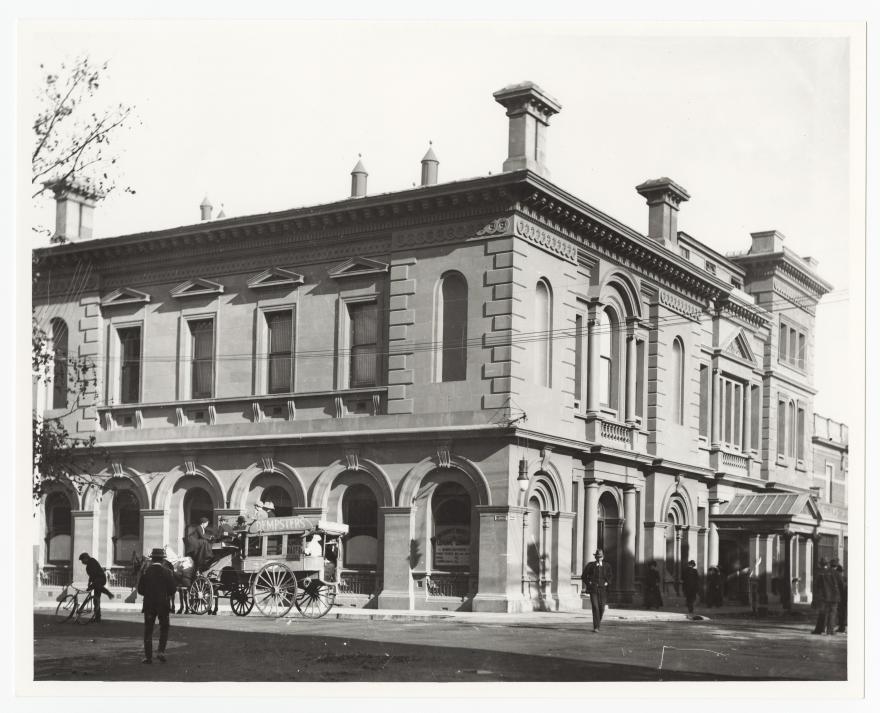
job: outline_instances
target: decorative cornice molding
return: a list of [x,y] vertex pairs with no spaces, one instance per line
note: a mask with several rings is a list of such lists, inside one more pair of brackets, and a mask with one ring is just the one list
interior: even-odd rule
[[577,264],[577,246],[567,240],[537,226],[532,223],[521,218],[515,218],[515,234],[520,237],[548,252],[564,259],[573,264]]
[[689,303],[684,299],[665,290],[659,290],[659,301],[670,310],[679,314],[692,321],[699,322],[703,314],[703,310],[700,306],[695,306]]
[[804,297],[786,289],[778,283],[774,283],[772,293],[778,295],[790,303],[794,306],[815,317],[816,311],[815,302],[811,301],[806,303]]

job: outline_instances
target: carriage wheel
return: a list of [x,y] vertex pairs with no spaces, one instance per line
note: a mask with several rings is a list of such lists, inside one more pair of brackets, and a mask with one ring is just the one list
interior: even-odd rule
[[235,586],[229,590],[229,599],[231,608],[235,615],[240,616],[245,616],[250,613],[254,604],[254,600],[246,584],[241,584]]
[[320,618],[329,612],[335,602],[336,590],[335,585],[327,584],[316,577],[307,579],[302,582],[302,589],[298,592],[295,604],[300,613],[306,618]]
[[70,619],[75,613],[78,602],[77,597],[73,594],[67,594],[64,598],[59,601],[55,611],[55,616],[56,622],[61,623]]
[[187,592],[187,599],[189,608],[191,612],[198,615],[202,615],[212,611],[214,596],[213,587],[209,580],[203,575],[199,575],[194,579]]
[[264,616],[281,617],[287,614],[293,606],[296,594],[297,585],[295,576],[286,565],[279,563],[267,563],[254,575],[251,585],[251,595],[257,608]]

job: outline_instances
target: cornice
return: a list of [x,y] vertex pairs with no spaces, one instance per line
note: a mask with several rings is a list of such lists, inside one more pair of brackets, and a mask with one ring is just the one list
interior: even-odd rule
[[679,296],[664,290],[659,290],[659,302],[672,311],[694,322],[700,322],[704,311],[702,307],[692,305],[687,301]]
[[729,258],[735,263],[744,268],[748,274],[759,274],[765,277],[772,277],[777,271],[793,281],[808,294],[817,299],[833,289],[832,285],[817,275],[805,264],[803,260],[787,249],[771,253],[746,254]]

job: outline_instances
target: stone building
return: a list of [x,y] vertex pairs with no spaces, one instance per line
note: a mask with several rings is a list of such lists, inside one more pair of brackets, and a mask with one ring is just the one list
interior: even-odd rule
[[[693,558],[702,572],[717,562],[727,575],[729,597],[746,596],[752,585],[766,601],[797,576],[797,596],[808,599],[812,560],[826,535],[846,546],[845,449],[812,411],[815,305],[832,288],[817,274],[815,261],[795,255],[776,230],[754,233],[745,253],[726,257],[676,227],[687,190],[665,177],[636,187],[647,203],[647,234],[631,229],[548,180],[544,137],[560,104],[531,82],[495,92],[509,120],[508,155],[499,174],[439,184],[437,155],[429,148],[418,188],[374,196],[367,194],[367,172],[360,160],[352,173],[351,196],[329,204],[252,216],[214,219],[206,198],[198,224],[95,241],[75,229],[90,225],[94,199],[69,186],[58,192],[59,228],[72,242],[37,251],[41,267],[34,308],[55,339],[56,377],[63,380],[66,354],[94,361],[96,388],[68,419],[72,431],[93,434],[107,460],[99,466],[100,488],[51,487],[40,509],[37,563],[44,584],[64,582],[84,549],[110,567],[122,568],[132,552],[180,542],[185,524],[202,516],[236,515],[263,499],[274,502],[277,514],[312,514],[349,524],[340,602],[384,608],[512,611],[581,607],[579,572],[598,546],[617,572],[612,599],[636,603],[646,561],[659,561],[668,597],[677,593],[681,568]],[[64,390],[48,386],[36,403],[51,416],[69,407]]]

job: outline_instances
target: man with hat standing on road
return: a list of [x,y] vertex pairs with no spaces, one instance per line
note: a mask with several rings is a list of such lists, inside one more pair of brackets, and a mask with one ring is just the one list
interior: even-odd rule
[[164,664],[166,660],[165,653],[170,625],[169,619],[170,601],[176,590],[174,575],[163,564],[166,552],[161,548],[154,548],[150,554],[151,563],[142,575],[138,585],[138,593],[143,596],[144,632],[144,664],[152,664],[152,638],[155,621],[159,620],[160,631],[157,658]]
[[607,591],[613,578],[613,574],[611,566],[604,562],[604,554],[601,549],[597,549],[594,554],[594,561],[588,563],[584,568],[582,575],[583,592],[589,593],[593,620],[593,631],[598,633],[605,608]]

